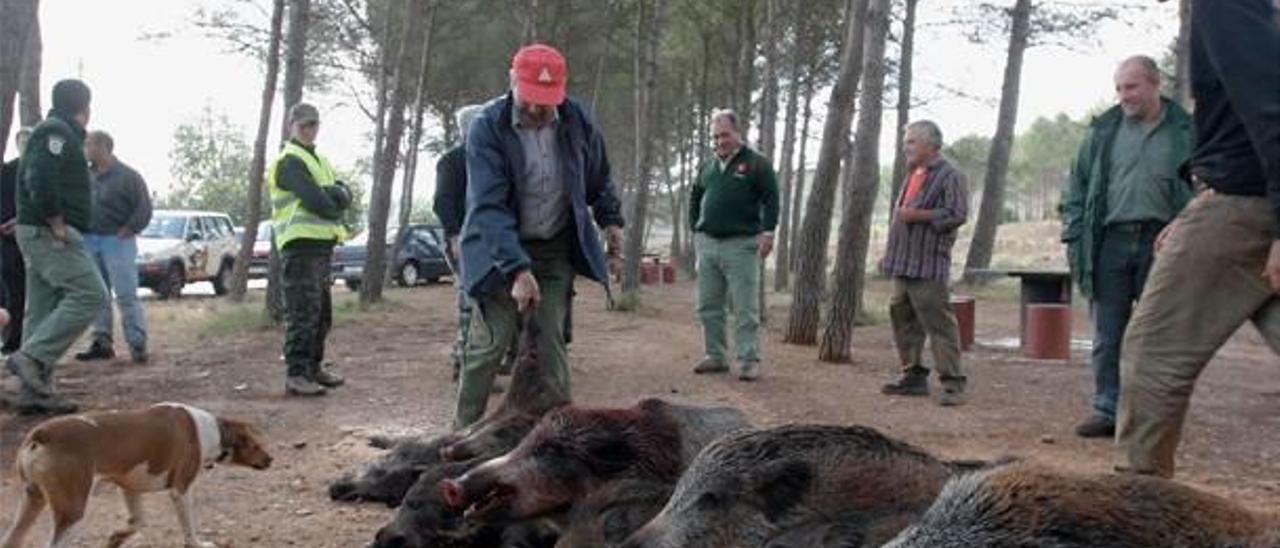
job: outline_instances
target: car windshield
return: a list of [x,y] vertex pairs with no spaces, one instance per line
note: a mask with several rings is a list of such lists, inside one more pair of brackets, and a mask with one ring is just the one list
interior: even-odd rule
[[145,238],[170,239],[182,239],[186,227],[187,218],[182,216],[155,216],[139,236]]
[[272,236],[270,223],[265,222],[260,224],[257,232],[256,241],[261,242],[269,242]]
[[[366,230],[359,233],[347,241],[342,245],[360,247],[366,246],[368,241],[368,231]],[[391,245],[398,231],[398,227],[392,226],[388,226],[386,239],[388,245]]]

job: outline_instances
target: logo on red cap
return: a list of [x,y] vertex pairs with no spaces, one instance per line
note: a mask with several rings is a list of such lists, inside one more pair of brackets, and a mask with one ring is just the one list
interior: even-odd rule
[[512,69],[515,75],[515,85],[517,94],[522,101],[537,105],[553,106],[561,104],[564,100],[567,75],[566,63],[562,55],[555,48],[542,44],[533,44],[520,49],[512,59]]

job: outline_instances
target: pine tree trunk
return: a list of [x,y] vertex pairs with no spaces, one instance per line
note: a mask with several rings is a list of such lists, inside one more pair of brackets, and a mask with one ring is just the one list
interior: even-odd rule
[[[409,139],[405,149],[401,191],[398,213],[399,223],[391,257],[399,257],[406,233],[412,221],[412,213],[414,201],[414,190],[426,109],[427,109],[427,80],[430,58],[430,42],[424,42],[418,62],[417,84]],[[435,10],[430,10],[427,20],[422,23],[426,29],[433,29]],[[397,273],[391,268],[387,268],[388,280]],[[431,33],[429,30],[425,39],[430,40]]]
[[813,111],[812,103],[815,92],[812,74],[805,78],[804,104],[800,135],[798,144],[799,155],[795,169],[792,184],[791,215],[788,229],[789,233],[788,238],[790,245],[786,262],[787,271],[794,271],[797,255],[796,250],[798,243],[797,233],[802,221],[802,215],[801,204],[805,197],[805,190],[807,170],[807,152]]
[[738,76],[734,81],[735,90],[739,97],[737,101],[741,134],[745,139],[750,133],[750,128],[752,124],[751,99],[755,81],[755,61],[757,45],[757,39],[755,13],[756,0],[741,0],[740,11],[742,30],[742,38],[739,43]]
[[642,138],[637,141],[639,157],[636,173],[637,184],[626,229],[622,288],[625,293],[639,290],[641,260],[644,248],[644,240],[650,220],[648,216],[648,204],[653,185],[652,181],[655,150],[653,135],[653,122],[659,114],[659,96],[657,87],[660,67],[658,53],[664,28],[665,0],[653,0],[651,21],[647,35],[643,38],[642,59],[643,84],[638,107],[644,112],[637,131]]
[[[288,19],[288,30],[284,38],[286,51],[283,94],[281,142],[288,141],[290,134],[288,115],[291,108],[301,101],[306,77],[306,54],[310,16],[310,0],[289,0],[287,11]],[[283,273],[283,263],[278,250],[273,242],[269,259],[268,282],[266,301],[267,316],[272,323],[278,324],[283,322],[285,307],[281,277]]]
[[[390,62],[390,97],[386,112],[386,129],[382,141],[382,149],[377,152],[375,177],[370,193],[368,224],[367,258],[360,288],[360,303],[364,305],[382,301],[386,272],[389,264],[387,241],[391,194],[405,126],[405,116],[410,93],[414,88],[418,71],[413,63],[414,39],[421,38],[425,14],[413,12],[418,0],[401,0],[400,5],[390,4],[389,8],[402,7],[401,30],[396,40],[395,54],[383,58]],[[422,2],[421,9],[430,10],[434,7],[428,2]]]
[[270,31],[266,61],[266,72],[260,104],[259,122],[253,148],[253,154],[248,175],[248,184],[244,228],[240,249],[235,260],[229,297],[234,302],[242,302],[247,290],[248,270],[253,254],[253,248],[258,236],[258,226],[263,216],[261,208],[266,159],[267,140],[270,130],[272,109],[279,71],[283,16],[285,0],[273,0]]
[[1192,108],[1190,77],[1190,36],[1192,0],[1179,0],[1179,33],[1176,40],[1174,49],[1175,61],[1175,80],[1174,99],[1180,103],[1184,108]]
[[1012,24],[996,132],[992,140],[983,187],[983,195],[977,223],[965,266],[965,281],[973,283],[977,279],[970,272],[988,268],[992,257],[996,235],[1003,213],[1008,170],[1017,115],[1022,63],[1028,41],[1032,8],[1031,0],[1017,0],[1012,13]]
[[910,108],[913,72],[914,43],[917,0],[905,0],[903,26],[899,66],[898,85],[897,123],[895,130],[895,152],[893,168],[890,182],[892,189],[890,196],[890,204],[896,204],[906,175],[906,161],[903,144],[905,136],[905,127],[910,121]]
[[33,24],[30,28],[23,60],[19,84],[19,117],[21,125],[27,127],[34,126],[43,119],[43,111],[41,107],[41,97],[40,84],[42,65],[42,39],[39,21],[37,17],[32,20]]
[[0,158],[3,158],[7,147],[15,113],[15,100],[19,90],[19,82],[25,58],[25,51],[28,44],[28,33],[35,27],[38,16],[38,0],[0,0]]
[[780,158],[779,180],[780,184],[780,217],[776,241],[774,291],[779,292],[787,291],[790,281],[789,254],[790,256],[791,192],[794,166],[793,156],[796,143],[797,121],[801,85],[799,55],[793,51],[791,58],[787,103],[784,118],[784,136]]
[[301,102],[306,78],[306,51],[308,44],[311,0],[288,0],[288,31],[285,37],[285,72],[283,92],[283,107],[281,127],[281,142],[287,141],[290,136],[289,110],[294,105]]
[[845,193],[833,279],[834,284],[831,308],[820,345],[819,359],[828,362],[844,362],[849,360],[853,327],[864,288],[868,246],[876,196],[878,192],[880,172],[878,152],[880,142],[884,80],[884,56],[889,24],[890,0],[871,0],[866,19],[868,32],[862,78],[863,88],[859,98],[859,116],[856,130],[851,184]]
[[807,200],[805,218],[799,234],[796,265],[796,284],[784,341],[794,344],[811,345],[817,343],[817,332],[820,319],[820,305],[824,293],[827,252],[835,191],[838,185],[842,145],[846,142],[854,110],[854,101],[862,66],[865,15],[869,0],[846,0],[845,31],[841,51],[839,75],[831,93],[818,163],[815,173],[813,187]]

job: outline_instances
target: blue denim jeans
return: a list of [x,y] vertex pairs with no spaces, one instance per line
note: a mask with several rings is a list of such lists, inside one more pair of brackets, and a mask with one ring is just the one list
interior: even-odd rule
[[[137,294],[138,282],[137,247],[135,238],[122,238],[112,235],[86,235],[86,244],[98,267],[108,291],[113,293],[122,318],[123,332],[131,353],[136,356],[147,353],[147,334],[145,313]],[[93,342],[110,346],[113,338],[113,309],[109,299],[99,313],[92,330]]]
[[1120,389],[1119,365],[1122,342],[1135,305],[1142,293],[1146,279],[1153,262],[1153,247],[1155,238],[1164,225],[1155,223],[1125,223],[1105,227],[1095,270],[1092,309],[1094,317],[1095,331],[1091,364],[1095,379],[1095,392],[1092,399],[1094,414],[1114,421]]

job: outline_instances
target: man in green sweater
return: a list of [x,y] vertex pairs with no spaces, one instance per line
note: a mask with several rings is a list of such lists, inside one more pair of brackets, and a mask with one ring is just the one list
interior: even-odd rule
[[740,381],[753,381],[760,375],[759,306],[760,265],[773,249],[773,231],[776,226],[779,205],[776,175],[768,159],[744,144],[736,113],[728,110],[712,113],[711,126],[716,155],[703,162],[691,194],[689,215],[692,228],[696,233],[698,283],[697,292],[697,312],[704,329],[705,356],[693,371],[698,374],[728,372],[725,315],[726,305],[731,302],[735,318],[735,338]]
[[26,261],[28,311],[25,338],[19,351],[8,357],[6,368],[20,379],[22,384],[16,406],[20,414],[62,414],[75,412],[78,407],[54,392],[53,367],[69,347],[90,325],[106,302],[106,292],[97,268],[85,245],[84,232],[88,231],[91,220],[92,199],[89,171],[83,148],[83,141],[90,114],[90,89],[80,80],[62,80],[52,90],[52,109],[46,120],[35,127],[22,156],[17,196],[17,241]]

